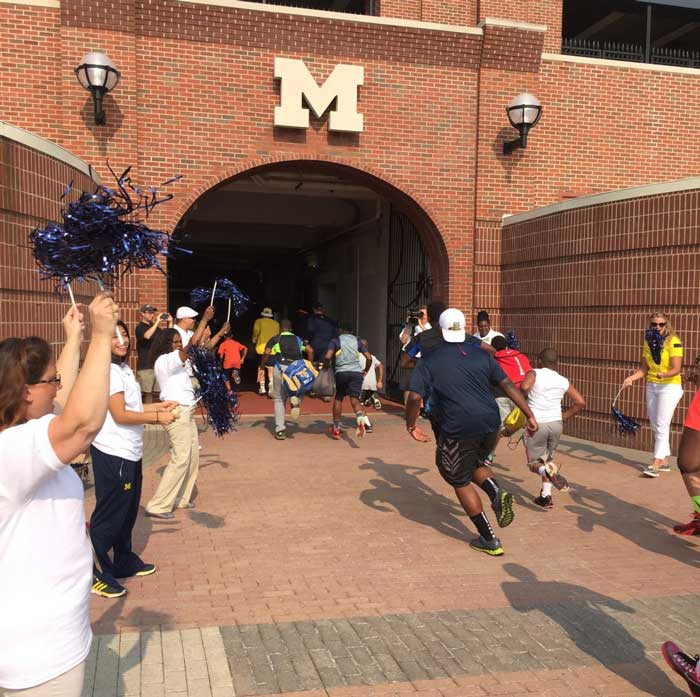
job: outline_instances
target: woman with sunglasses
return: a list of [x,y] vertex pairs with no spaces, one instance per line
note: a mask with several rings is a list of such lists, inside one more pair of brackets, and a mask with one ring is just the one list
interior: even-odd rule
[[[187,352],[183,347],[180,333],[175,329],[165,329],[157,335],[151,348],[150,359],[154,366],[155,375],[161,389],[160,398],[177,403],[177,420],[166,426],[171,448],[171,457],[155,493],[146,506],[146,516],[168,520],[174,518],[173,509],[194,507],[190,500],[199,470],[199,442],[195,416],[196,402],[189,367]],[[188,345],[202,344],[208,324],[214,315],[214,307],[208,307],[204,311],[200,322]]]
[[155,565],[145,562],[132,550],[131,539],[139,508],[142,485],[143,434],[145,424],[171,425],[177,417],[172,413],[178,403],[170,401],[143,404],[140,386],[128,364],[130,337],[126,324],[119,319],[117,327],[120,337],[112,336],[109,399],[109,406],[105,422],[90,448],[95,482],[96,505],[90,520],[90,535],[95,556],[92,592],[105,598],[119,598],[127,592],[117,579],[150,575],[156,571]]
[[0,343],[0,619],[0,692],[20,690],[22,695],[56,695],[80,697],[92,637],[89,619],[89,601],[92,578],[92,554],[85,530],[83,483],[68,464],[87,449],[104,422],[108,403],[111,339],[114,334],[118,308],[108,294],[101,293],[90,303],[91,337],[80,374],[78,370],[82,332],[82,316],[76,307],[63,320],[69,338],[57,362],[48,343],[40,338],[8,338]]
[[[659,312],[651,314],[646,340],[643,347],[640,368],[624,380],[623,387],[628,387],[641,378],[646,378],[646,397],[649,420],[654,433],[654,461],[643,470],[642,475],[649,477],[658,477],[660,472],[671,471],[667,461],[670,454],[670,425],[677,405],[683,394],[681,375],[683,352],[682,345],[666,315]],[[658,356],[652,349],[655,342],[659,344],[660,351]]]

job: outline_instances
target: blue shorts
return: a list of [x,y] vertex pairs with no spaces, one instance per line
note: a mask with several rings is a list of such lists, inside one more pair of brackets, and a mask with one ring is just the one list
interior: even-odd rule
[[359,399],[362,389],[362,385],[364,378],[363,372],[347,372],[339,372],[335,374],[336,390],[335,399],[341,401],[346,397],[353,397]]

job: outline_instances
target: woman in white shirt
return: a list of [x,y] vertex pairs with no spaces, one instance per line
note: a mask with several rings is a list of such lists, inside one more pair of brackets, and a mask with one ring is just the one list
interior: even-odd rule
[[[174,517],[173,510],[177,508],[192,508],[191,498],[199,469],[199,441],[195,418],[196,403],[186,350],[182,346],[181,335],[174,329],[163,330],[155,339],[150,354],[156,378],[161,389],[160,398],[179,405],[174,412],[178,419],[165,427],[169,437],[171,449],[171,457],[155,493],[146,506],[146,514],[152,517],[169,520]],[[190,343],[194,345],[200,344],[207,328],[208,323],[214,315],[214,308],[207,307]]]
[[[80,374],[72,385],[78,367],[81,331],[79,311],[69,312],[70,338],[57,364],[47,343],[40,339],[6,339],[0,343],[0,619],[0,694],[19,689],[26,697],[52,694],[73,697],[81,696],[85,666],[92,638],[89,620],[89,599],[92,576],[92,554],[85,530],[83,484],[68,463],[86,450],[104,422],[107,409],[111,344],[118,309],[109,294],[99,294],[90,305],[92,336]],[[57,398],[63,380],[67,383],[68,398]],[[54,402],[64,402],[62,413],[53,416]]]
[[126,325],[120,320],[116,324],[122,340],[112,337],[112,362],[110,370],[109,407],[105,422],[90,448],[95,482],[96,505],[90,520],[90,535],[95,556],[92,592],[103,597],[116,598],[126,595],[126,590],[116,579],[150,575],[156,571],[155,565],[143,562],[132,550],[131,539],[139,508],[142,485],[142,465],[144,424],[171,424],[177,418],[172,412],[178,403],[165,401],[143,405],[140,387],[128,363],[130,336]]

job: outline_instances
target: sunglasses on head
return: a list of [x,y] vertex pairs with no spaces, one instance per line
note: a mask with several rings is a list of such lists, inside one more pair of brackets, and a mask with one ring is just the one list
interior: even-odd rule
[[666,322],[650,322],[650,326],[653,327],[664,327],[666,326]]

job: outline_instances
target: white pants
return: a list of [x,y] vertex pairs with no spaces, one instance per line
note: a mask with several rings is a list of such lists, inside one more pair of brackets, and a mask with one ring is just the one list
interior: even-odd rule
[[667,384],[647,383],[646,392],[648,415],[655,437],[654,454],[654,459],[664,459],[671,454],[669,438],[671,423],[675,409],[683,394],[683,387],[678,384]]
[[81,697],[86,667],[85,660],[72,669],[67,672],[39,685],[29,688],[13,690],[0,687],[0,697]]

